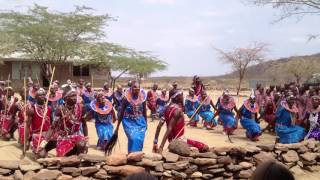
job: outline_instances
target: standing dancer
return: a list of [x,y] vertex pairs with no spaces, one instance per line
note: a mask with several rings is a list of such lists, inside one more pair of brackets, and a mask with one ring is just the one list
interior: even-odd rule
[[161,91],[161,95],[157,98],[156,104],[157,108],[157,112],[159,119],[163,118],[164,116],[164,112],[167,104],[169,100],[169,98],[168,98],[166,89],[164,89]]
[[2,106],[3,108],[1,112],[1,134],[3,139],[7,141],[8,141],[13,138],[14,138],[14,133],[18,126],[18,125],[15,120],[17,109],[16,103],[18,102],[18,98],[16,97],[14,97],[14,92],[12,87],[7,87],[3,90],[5,90],[5,94],[4,98],[2,102]]
[[85,89],[82,93],[82,96],[83,102],[85,106],[86,112],[90,111],[91,107],[90,106],[91,101],[93,100],[95,95],[95,91],[92,88],[92,87],[91,83],[87,83],[85,87]]
[[308,112],[307,113],[305,117],[306,124],[309,126],[309,130],[307,135],[306,135],[305,139],[313,138],[317,140],[318,141],[320,141],[320,97],[318,96],[313,96],[312,99],[312,107],[310,111]]
[[59,89],[59,88],[58,84],[54,83],[52,85],[52,89],[51,87],[50,92],[48,99],[48,106],[52,107],[51,108],[52,116],[50,117],[55,117],[55,113],[57,108],[64,103],[62,96],[62,93]]
[[106,152],[109,153],[111,152],[117,140],[119,127],[121,122],[122,122],[125,133],[128,139],[128,153],[142,151],[145,137],[145,133],[147,128],[146,101],[147,95],[144,90],[139,88],[139,84],[137,82],[133,81],[130,89],[126,90],[124,99],[123,99],[120,116],[118,122],[116,129],[113,136],[108,144],[106,148]]
[[29,90],[28,101],[32,104],[34,104],[36,102],[35,95],[36,97],[36,92],[40,89],[40,85],[37,83],[32,83],[32,85]]
[[95,124],[96,130],[98,136],[97,149],[100,150],[104,150],[107,144],[111,138],[112,136],[113,131],[113,127],[112,122],[115,122],[115,113],[113,109],[112,103],[107,99],[105,97],[104,93],[100,92],[96,94],[96,98],[90,103],[91,111],[91,118],[92,116],[95,120]]
[[193,89],[189,89],[189,95],[186,96],[185,105],[185,113],[187,114],[188,118],[192,118],[190,117],[194,116],[193,120],[190,122],[190,126],[195,127],[197,127],[197,124],[200,118],[197,111],[196,113],[196,111],[198,108],[200,104],[198,96],[196,96],[194,91]]
[[119,117],[121,110],[121,106],[122,106],[121,104],[124,97],[124,94],[123,89],[121,85],[117,85],[117,89],[114,93],[114,95],[113,93],[114,97],[113,100],[114,98],[113,104],[117,112],[117,117]]
[[244,129],[246,129],[246,137],[253,141],[258,141],[261,134],[261,129],[259,125],[256,121],[257,121],[259,109],[259,105],[256,102],[256,98],[253,93],[255,92],[252,89],[252,93],[249,99],[245,101],[239,111],[240,118],[240,122]]
[[156,102],[158,96],[157,93],[158,85],[155,83],[150,91],[148,91],[147,96],[147,105],[150,111],[151,111],[151,115],[152,121],[156,118],[157,115]]
[[211,98],[207,95],[206,91],[202,91],[200,99],[200,101],[202,105],[200,108],[199,114],[200,116],[204,121],[203,126],[207,129],[211,129],[216,126],[217,126],[217,121],[213,118],[215,117],[213,111],[211,111],[211,107],[213,107],[213,109],[217,111],[217,109],[214,104]]
[[[200,152],[205,152],[209,150],[209,148],[206,144],[186,138],[184,136],[184,129],[185,125],[184,120],[184,114],[181,105],[183,102],[183,93],[180,91],[176,90],[174,94],[171,97],[171,102],[167,107],[165,111],[165,118],[164,120],[160,120],[155,134],[153,151],[155,152],[162,153],[165,144],[167,140],[170,142],[176,139],[180,140],[185,142],[190,146],[198,148]],[[158,150],[158,138],[162,127],[165,122],[167,126],[167,129],[164,135],[159,148]]]
[[109,85],[106,81],[106,83],[104,83],[102,92],[106,99],[107,99],[111,102],[113,102],[113,93],[110,89]]
[[[56,111],[55,116],[55,120],[47,133],[45,138],[47,142],[52,140],[57,142],[56,147],[56,153],[58,157],[68,156],[73,155],[78,155],[87,152],[88,132],[86,121],[83,117],[85,112],[82,104],[77,103],[77,94],[76,90],[69,85],[63,85],[63,92],[62,96],[65,103],[59,106]],[[83,130],[83,134],[79,131],[82,125]]]
[[219,98],[216,105],[217,109],[218,109],[216,115],[219,115],[219,121],[222,123],[224,132],[229,135],[233,134],[234,130],[238,127],[238,121],[236,120],[234,112],[238,113],[234,99],[229,95],[229,91],[227,90],[226,90],[222,93],[224,94],[220,97]]

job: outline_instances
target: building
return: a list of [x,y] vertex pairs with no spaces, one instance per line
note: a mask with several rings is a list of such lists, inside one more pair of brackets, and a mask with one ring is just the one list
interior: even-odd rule
[[[48,81],[44,77],[41,71],[41,66],[37,61],[28,59],[10,58],[2,58],[0,61],[1,62],[0,67],[0,80],[6,80],[10,78],[13,87],[23,87],[23,81],[24,77],[32,77],[33,81],[37,81],[43,86],[48,86]],[[94,82],[94,86],[101,86],[107,79],[110,69],[102,69],[92,64],[84,65],[77,65],[71,62],[64,62],[66,63],[57,64],[55,65],[56,69],[55,74],[53,80],[59,80],[62,84],[66,82],[67,79],[78,82],[77,81],[82,78],[87,82]]]

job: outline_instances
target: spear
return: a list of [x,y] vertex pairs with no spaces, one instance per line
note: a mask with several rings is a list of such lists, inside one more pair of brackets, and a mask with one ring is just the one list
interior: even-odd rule
[[55,67],[54,65],[51,77],[49,86],[46,97],[45,109],[44,110],[42,120],[40,131],[38,142],[37,149],[36,153],[37,152],[39,151],[40,142],[42,134],[44,122],[48,109],[48,104],[50,91],[52,86],[51,87],[55,71]]

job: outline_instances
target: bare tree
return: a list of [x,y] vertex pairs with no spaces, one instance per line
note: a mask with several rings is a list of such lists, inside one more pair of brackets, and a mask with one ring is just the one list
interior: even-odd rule
[[237,48],[229,52],[216,48],[213,48],[221,55],[221,59],[225,62],[232,65],[233,68],[235,72],[237,72],[239,76],[238,75],[239,79],[237,89],[237,94],[238,96],[241,88],[241,85],[245,76],[248,67],[255,64],[263,61],[264,59],[264,54],[267,50],[267,44],[263,43],[254,43],[254,44],[245,48]]
[[290,61],[284,65],[283,69],[289,74],[294,77],[297,84],[300,84],[302,80],[303,79],[307,80],[305,79],[311,78],[314,73],[316,73],[319,68],[312,60],[307,60],[302,57],[292,57]]

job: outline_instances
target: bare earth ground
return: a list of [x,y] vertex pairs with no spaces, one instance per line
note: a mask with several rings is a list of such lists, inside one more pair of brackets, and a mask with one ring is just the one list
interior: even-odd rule
[[[227,137],[222,134],[222,128],[220,125],[213,130],[207,130],[199,128],[186,127],[186,137],[203,142],[207,144],[211,147],[232,146],[245,146],[249,144],[253,145],[261,143],[274,143],[275,139],[275,136],[267,133],[265,133],[261,136],[260,141],[256,143],[248,140],[245,136],[245,131],[239,123],[239,128],[235,132],[235,134],[231,136],[233,143],[230,143]],[[22,152],[20,148],[16,141],[4,142],[6,141],[0,141],[0,160],[20,160]],[[147,152],[151,152],[152,150],[154,135],[158,122],[157,120],[153,122],[149,121],[143,151]],[[97,141],[97,137],[93,121],[88,123],[89,129],[89,138],[90,145],[89,154],[98,154],[103,155],[103,152],[97,151],[95,147]],[[127,139],[121,126],[119,133],[119,143],[116,145],[115,152],[127,153]],[[304,179],[315,180],[320,179],[320,172],[315,173],[311,174],[311,173],[306,172],[302,174],[297,176],[297,179]],[[220,92],[209,92],[214,101],[216,101],[217,97],[222,93]],[[32,155],[31,151],[28,151],[26,159],[32,159]],[[166,129],[164,125],[163,127],[160,136],[159,142]],[[55,156],[55,150],[54,150],[49,153],[49,156]],[[240,105],[244,98],[242,96],[237,103]],[[262,128],[267,125],[263,122],[261,124]],[[237,97],[235,101],[238,101]],[[17,138],[17,133],[15,137]]]

